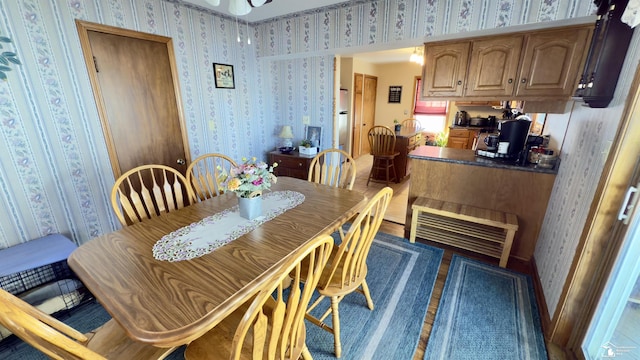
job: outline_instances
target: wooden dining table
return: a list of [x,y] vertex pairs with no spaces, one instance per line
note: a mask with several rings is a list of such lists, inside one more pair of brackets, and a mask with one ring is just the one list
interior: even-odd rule
[[95,238],[82,245],[69,256],[68,263],[80,279],[106,310],[125,330],[132,339],[160,347],[169,347],[187,344],[205,333],[255,294],[262,282],[269,278],[286,257],[304,244],[322,234],[331,234],[358,212],[366,203],[366,198],[362,193],[327,186],[288,177],[279,177],[277,183],[272,185],[272,191],[287,190],[299,192],[306,196],[303,203],[264,223],[252,231],[201,257],[175,262],[156,260],[152,252],[153,245],[167,234],[236,205],[238,201],[234,193],[227,193]]

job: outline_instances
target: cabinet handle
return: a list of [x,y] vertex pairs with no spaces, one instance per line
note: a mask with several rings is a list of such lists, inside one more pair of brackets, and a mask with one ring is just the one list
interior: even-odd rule
[[508,79],[508,83],[511,84],[513,83],[513,79],[509,78],[511,79]]
[[525,79],[524,77],[521,81],[522,84],[525,84],[527,81],[526,77]]
[[301,163],[299,163],[299,167],[302,167],[304,165]]
[[462,83],[461,79],[460,81],[459,79],[457,82],[457,85],[461,85]]

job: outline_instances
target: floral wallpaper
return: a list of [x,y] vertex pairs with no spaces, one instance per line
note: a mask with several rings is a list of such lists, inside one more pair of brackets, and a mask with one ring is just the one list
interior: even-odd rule
[[[236,159],[249,155],[265,156],[279,141],[277,135],[282,125],[292,125],[298,142],[306,131],[301,123],[302,116],[311,116],[311,125],[324,127],[322,143],[331,144],[333,88],[333,55],[347,50],[366,51],[382,45],[417,44],[433,36],[588,16],[596,9],[589,0],[353,0],[319,9],[238,27],[232,19],[178,0],[13,0],[0,2],[0,35],[11,38],[22,65],[7,73],[8,80],[0,82],[0,249],[52,233],[62,233],[79,244],[120,227],[110,208],[108,196],[114,180],[74,21],[78,19],[172,37],[177,64],[192,158],[208,152],[223,152]],[[599,163],[585,165],[581,145],[569,146],[558,178],[536,256],[536,261],[544,265],[543,284],[550,310],[554,308],[575,247],[576,234],[566,232],[566,223],[555,220],[570,212],[566,205],[575,181],[580,175],[596,176],[601,170]],[[599,111],[580,109],[574,112],[567,138],[578,137],[609,136],[619,119],[620,108],[615,106]],[[212,62],[234,64],[236,89],[216,89],[213,83]],[[591,184],[584,182],[584,193],[572,201],[572,209],[588,208]],[[576,215],[570,225],[580,228],[585,220]],[[601,122],[600,126],[575,127],[592,121]],[[247,35],[251,37],[251,45],[246,44]]]

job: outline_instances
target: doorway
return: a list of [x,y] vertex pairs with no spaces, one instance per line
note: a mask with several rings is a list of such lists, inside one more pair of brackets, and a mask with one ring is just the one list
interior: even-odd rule
[[189,161],[188,144],[183,116],[173,47],[171,38],[76,20],[76,24],[90,80],[103,129],[114,177],[118,178],[121,174],[137,166],[149,164],[160,164],[172,167],[184,174]]
[[352,157],[356,159],[363,154],[370,154],[370,147],[367,137],[368,131],[375,125],[375,110],[377,86],[377,77],[369,75],[355,73],[354,76],[354,110],[352,134],[353,134],[352,145]]

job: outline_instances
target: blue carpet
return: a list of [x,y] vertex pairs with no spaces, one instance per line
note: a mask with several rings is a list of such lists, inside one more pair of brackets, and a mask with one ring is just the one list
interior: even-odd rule
[[434,323],[425,354],[424,359],[470,360],[481,359],[548,359],[531,279],[527,276],[473,260],[454,255],[451,263]]
[[[341,325],[342,359],[365,359],[404,360],[412,358],[416,350],[439,267],[442,259],[443,250],[418,243],[412,244],[407,240],[380,232],[376,237],[367,260],[368,269],[367,281],[375,307],[372,312],[367,306],[365,297],[358,292],[347,295],[339,305]],[[315,360],[334,359],[333,335],[307,322],[307,345]],[[325,299],[313,312],[314,316],[320,316],[330,305],[330,299]],[[331,322],[330,316],[325,320],[330,326]]]
[[[379,232],[370,251],[367,263],[369,268],[367,279],[375,307],[373,311],[368,310],[364,296],[358,293],[349,294],[340,304],[340,311],[343,353],[341,359],[371,359],[400,360],[411,359],[417,347],[427,309],[443,253],[441,249],[421,244],[410,244],[408,240]],[[64,322],[81,331],[86,332],[101,325],[109,319],[108,313],[96,302],[92,301],[73,310],[71,314],[62,318]],[[333,335],[307,322],[307,344],[315,360],[328,359],[335,359],[333,352]],[[12,337],[0,343],[0,359],[38,360],[47,358],[28,345]],[[184,347],[180,347],[166,359],[182,360]],[[326,298],[317,310],[323,310],[330,305]],[[332,323],[329,316],[328,323]]]

